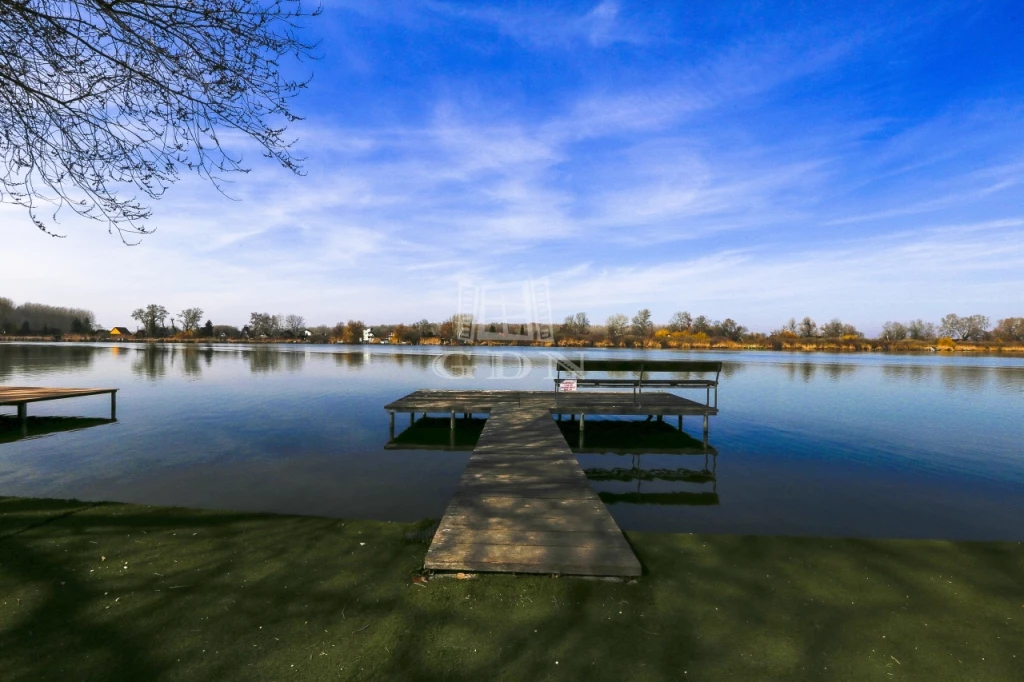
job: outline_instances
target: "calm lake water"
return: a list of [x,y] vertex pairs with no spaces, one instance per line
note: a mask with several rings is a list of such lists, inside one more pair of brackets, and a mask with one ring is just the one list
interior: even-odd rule
[[[509,349],[475,349],[445,362],[458,372],[437,371],[438,348],[370,346],[155,346],[0,344],[0,385],[119,388],[117,421],[0,444],[0,495],[53,497],[403,521],[441,516],[470,454],[466,451],[384,449],[389,437],[385,404],[419,388],[551,390],[547,358],[541,349],[514,349],[531,360],[526,373]],[[1024,357],[787,354],[770,352],[696,353],[657,351],[647,358],[723,359],[718,417],[712,417],[709,444],[717,454],[578,454],[579,460],[621,527],[628,530],[762,534],[1024,540]],[[30,405],[30,415],[108,417],[110,399],[98,396]],[[594,351],[592,357],[646,357],[641,351]],[[698,417],[685,422],[688,433],[701,437]],[[684,396],[702,400],[703,392],[682,392]],[[407,417],[397,416],[398,431],[407,426]]]

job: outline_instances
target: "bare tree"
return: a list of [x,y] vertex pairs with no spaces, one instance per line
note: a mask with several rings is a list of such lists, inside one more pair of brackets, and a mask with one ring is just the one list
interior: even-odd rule
[[169,314],[165,307],[157,304],[149,304],[145,309],[141,308],[137,309],[131,314],[132,318],[138,321],[145,329],[148,336],[155,337],[159,329],[163,327],[165,321]]
[[812,319],[806,316],[798,325],[798,335],[805,338],[809,338],[817,336],[818,331],[816,322]]
[[297,336],[305,327],[305,321],[303,316],[291,314],[284,317],[284,327],[292,333],[292,334]]
[[928,340],[936,338],[936,329],[934,324],[930,322],[925,322],[920,319],[910,321],[907,325],[908,334],[911,339],[920,340]]
[[670,319],[668,325],[669,332],[682,332],[689,331],[693,322],[692,318],[689,312],[685,311],[675,312]]
[[703,333],[708,334],[712,331],[713,323],[706,315],[698,315],[693,321],[690,330],[695,334]]
[[896,341],[904,339],[908,336],[908,329],[904,324],[894,321],[888,321],[883,325],[880,338],[885,341]]
[[606,321],[606,331],[611,340],[615,340],[624,335],[628,329],[629,324],[629,320],[625,314],[617,313],[608,317]]
[[185,333],[192,333],[198,330],[200,321],[204,313],[202,309],[195,307],[185,309],[180,312],[178,318],[182,323],[182,328]]
[[839,338],[843,336],[844,332],[844,325],[839,318],[834,318],[821,326],[821,335],[826,338]]
[[653,325],[651,312],[645,308],[638,311],[632,320],[632,326],[634,333],[642,337],[646,338],[653,334],[654,325]]
[[[255,141],[267,156],[293,172],[301,173],[300,161],[290,153],[291,141],[285,137],[285,124],[297,120],[290,101],[309,81],[285,77],[281,68],[287,58],[309,59],[315,46],[298,38],[299,21],[322,10],[303,11],[298,0],[0,0],[0,200],[24,206],[36,227],[51,235],[61,209],[104,222],[121,235],[149,233],[146,223],[153,211],[137,195],[156,200],[187,169],[219,185],[220,173],[246,170],[240,157],[221,147],[225,133],[241,134]],[[51,217],[39,215],[46,204],[54,207]]]
[[990,325],[989,318],[983,315],[976,315],[961,317],[952,313],[945,316],[940,323],[939,333],[957,340],[979,340],[983,339]]
[[590,331],[591,324],[589,318],[585,312],[580,312],[573,315],[567,316],[562,326],[562,333],[572,338],[580,338],[587,335]]

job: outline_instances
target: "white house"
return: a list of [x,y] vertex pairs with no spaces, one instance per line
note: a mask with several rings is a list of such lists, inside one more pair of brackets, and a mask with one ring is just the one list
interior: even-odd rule
[[362,343],[373,343],[375,338],[373,332],[368,328],[364,328],[362,335]]

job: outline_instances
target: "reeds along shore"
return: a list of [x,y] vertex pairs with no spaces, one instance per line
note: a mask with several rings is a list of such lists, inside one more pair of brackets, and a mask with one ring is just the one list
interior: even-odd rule
[[[873,339],[845,339],[768,337],[738,341],[698,336],[639,339],[631,336],[617,341],[559,338],[552,342],[523,341],[517,339],[470,342],[448,342],[435,337],[426,338],[414,343],[404,343],[400,345],[416,345],[504,347],[541,347],[703,350],[726,351],[752,350],[802,352],[854,352],[1024,353],[1024,344],[1014,342],[992,341],[913,340],[888,341]],[[240,339],[220,339],[209,337],[180,335],[156,338],[136,337],[113,339],[91,335],[66,334],[58,337],[37,335],[0,337],[0,342],[16,343],[37,342],[51,343],[56,342],[76,343],[81,342],[114,341],[118,343],[141,344],[183,343],[190,344],[228,343],[233,344],[291,344],[314,343],[343,344],[342,340],[335,337],[316,338],[311,340],[292,338]]]

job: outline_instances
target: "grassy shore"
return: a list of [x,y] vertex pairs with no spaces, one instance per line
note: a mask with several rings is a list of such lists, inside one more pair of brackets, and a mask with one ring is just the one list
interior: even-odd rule
[[630,533],[629,538],[645,567],[645,576],[631,584],[548,577],[480,576],[474,579],[435,578],[424,584],[418,576],[426,545],[415,539],[415,525],[0,497],[0,669],[4,680],[317,680],[328,679],[687,680],[1017,680],[1024,660],[1024,547],[1019,543],[968,543],[678,535]]

